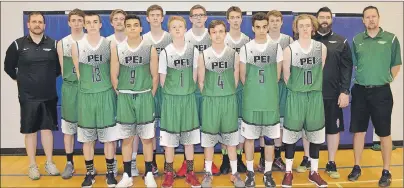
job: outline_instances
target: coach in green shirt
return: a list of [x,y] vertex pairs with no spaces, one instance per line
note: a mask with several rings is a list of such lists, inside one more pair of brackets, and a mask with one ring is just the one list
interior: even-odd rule
[[354,65],[356,73],[354,82],[356,82],[352,89],[351,123],[350,130],[354,135],[354,142],[355,164],[352,171],[347,178],[351,181],[356,181],[361,174],[361,169],[359,165],[364,145],[365,131],[366,133],[369,123],[370,117],[376,133],[380,138],[382,148],[383,164],[383,168],[382,175],[379,181],[379,186],[384,187],[389,186],[391,182],[391,175],[389,171],[390,161],[392,148],[391,131],[391,118],[393,103],[393,98],[389,83],[393,81],[399,70],[402,63],[400,52],[401,52],[399,41],[395,35],[386,31],[379,27],[379,13],[377,7],[369,6],[364,9],[363,14],[363,22],[366,27],[366,31],[355,36],[353,40],[353,50],[355,58]]

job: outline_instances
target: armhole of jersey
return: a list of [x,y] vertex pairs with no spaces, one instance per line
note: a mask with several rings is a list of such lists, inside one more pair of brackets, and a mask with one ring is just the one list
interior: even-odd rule
[[[205,65],[205,58],[204,54],[205,56],[204,51],[203,51],[199,53],[202,53],[203,63],[204,67]],[[206,67],[205,68],[206,70]]]
[[118,49],[118,45],[116,45],[115,48],[116,48],[116,52],[118,63],[120,63],[120,61]]
[[79,44],[78,41],[74,41],[76,42],[77,50],[76,48],[77,52],[77,56],[78,64],[80,63],[79,58],[80,60],[80,55],[79,50],[80,52],[79,48]]
[[290,49],[290,68],[292,64],[292,59],[294,58],[292,56],[293,52],[292,54],[292,49],[290,45],[288,46]]
[[245,58],[246,62],[244,62],[246,65],[247,61],[247,54],[246,43],[244,46],[245,50],[245,54],[246,60]]
[[164,48],[163,50],[165,54],[166,58],[166,66],[168,66],[168,55],[166,49]]
[[[149,59],[151,60],[152,55],[152,51],[153,45],[150,45],[150,51],[149,55],[150,55]],[[156,58],[159,59],[159,57]],[[157,49],[156,52],[157,54]]]

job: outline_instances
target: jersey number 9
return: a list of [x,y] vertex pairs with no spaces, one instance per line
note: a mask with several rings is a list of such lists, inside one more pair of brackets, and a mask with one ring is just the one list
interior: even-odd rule
[[135,70],[131,70],[130,75],[130,84],[134,84],[135,82]]
[[93,68],[93,73],[92,78],[93,76],[93,82],[100,82],[101,80],[100,70],[98,66],[97,66]]

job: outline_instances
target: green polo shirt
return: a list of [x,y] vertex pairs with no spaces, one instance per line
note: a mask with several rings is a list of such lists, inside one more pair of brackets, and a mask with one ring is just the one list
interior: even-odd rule
[[379,32],[373,39],[368,35],[367,31],[358,34],[353,38],[354,65],[356,71],[355,78],[355,83],[361,85],[367,86],[372,85],[383,85],[392,82],[393,78],[392,79],[391,68],[397,65],[402,65],[400,45],[398,40],[395,35],[380,28]]

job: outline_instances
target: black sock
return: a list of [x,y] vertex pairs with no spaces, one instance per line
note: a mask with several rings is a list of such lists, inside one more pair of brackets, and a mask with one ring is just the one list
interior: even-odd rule
[[265,158],[265,152],[264,147],[260,147],[261,158],[265,159],[263,158]]
[[193,170],[194,165],[194,161],[192,160],[186,160],[187,168],[187,173],[190,172],[194,171]]
[[108,173],[113,173],[113,166],[114,168],[113,162],[114,164],[114,159],[113,158],[111,159],[107,159],[106,157],[107,172]]
[[165,166],[165,168],[167,172],[173,172],[174,171],[173,168],[173,163],[167,163],[166,161]]
[[123,162],[124,166],[124,172],[127,173],[129,177],[132,177],[131,172],[131,161],[127,162]]
[[280,158],[281,158],[281,147],[279,147],[275,146],[275,159]]
[[153,162],[152,160],[153,164],[156,164],[156,150],[154,150],[153,153]]
[[67,162],[72,162],[70,163],[74,164],[73,159],[73,153],[66,153],[67,158]]
[[146,167],[145,172],[146,176],[148,172],[152,172],[152,162],[145,162],[145,167]]
[[93,160],[89,160],[89,161],[86,160],[85,162],[87,173],[94,174],[94,167]]

